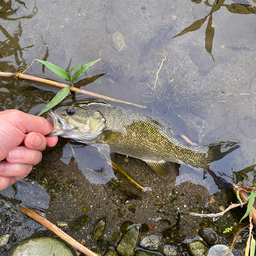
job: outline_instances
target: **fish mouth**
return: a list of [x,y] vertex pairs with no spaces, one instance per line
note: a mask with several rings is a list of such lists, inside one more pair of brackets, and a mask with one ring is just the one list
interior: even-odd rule
[[58,115],[51,110],[50,111],[46,113],[46,120],[47,120],[52,124],[54,128],[52,132],[47,135],[49,136],[56,136],[64,134],[66,132],[63,130],[63,126],[59,120]]

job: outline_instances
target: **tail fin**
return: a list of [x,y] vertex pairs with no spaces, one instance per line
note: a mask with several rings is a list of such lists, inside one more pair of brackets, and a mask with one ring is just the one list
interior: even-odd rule
[[229,141],[227,142],[222,142],[208,145],[209,148],[208,155],[207,159],[209,163],[216,161],[217,161],[223,158],[227,155],[239,148],[240,148],[240,144],[239,142]]

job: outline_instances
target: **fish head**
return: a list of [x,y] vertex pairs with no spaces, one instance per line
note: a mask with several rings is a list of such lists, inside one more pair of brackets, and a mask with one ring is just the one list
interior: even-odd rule
[[60,106],[54,110],[47,113],[46,119],[52,123],[55,129],[50,133],[50,136],[61,136],[61,137],[73,139],[77,141],[83,142],[90,141],[94,139],[100,135],[104,129],[106,120],[99,111],[88,108],[77,107],[73,106]]

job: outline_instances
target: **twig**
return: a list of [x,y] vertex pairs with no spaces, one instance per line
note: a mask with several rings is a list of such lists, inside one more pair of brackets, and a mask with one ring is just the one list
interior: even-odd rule
[[89,256],[98,256],[90,250],[82,245],[74,239],[68,235],[56,226],[49,221],[44,218],[38,214],[33,210],[24,206],[20,205],[18,208],[18,210],[25,214],[39,223],[57,235],[62,239],[80,251]]
[[[60,88],[64,88],[68,86],[68,85],[50,80],[33,76],[24,74],[22,73],[16,73],[0,72],[0,77],[14,77],[16,78],[29,80],[46,84]],[[133,105],[140,108],[146,108],[146,106],[141,105],[133,103],[115,99],[110,97],[87,91],[74,87],[71,86],[70,89],[71,91],[78,92],[94,97],[96,97],[111,101],[122,103],[130,105]]]
[[[189,215],[199,217],[205,217],[214,218],[218,218],[224,215],[225,213],[234,208],[241,206],[241,204],[231,204],[228,208],[221,212],[213,214],[214,213],[210,214],[202,214],[191,212],[181,212],[181,214],[185,215]],[[247,203],[248,202],[244,202],[243,205]]]
[[164,58],[161,62],[160,66],[156,74],[156,77],[154,85],[154,92],[156,88],[156,84],[158,80],[158,76],[160,71],[162,68],[163,64],[166,59],[166,55],[162,55],[164,56]]
[[152,188],[144,187],[130,176],[125,172],[116,164],[113,161],[111,162],[114,169],[120,174],[124,177],[136,188],[141,192],[145,193],[153,190],[150,189]]

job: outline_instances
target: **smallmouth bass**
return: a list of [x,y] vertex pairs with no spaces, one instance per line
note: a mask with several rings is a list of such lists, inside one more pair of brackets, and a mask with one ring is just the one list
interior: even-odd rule
[[106,144],[110,146],[110,151],[143,160],[160,176],[167,179],[172,168],[169,162],[188,165],[194,167],[209,170],[209,164],[222,158],[236,149],[240,147],[239,143],[230,141],[201,146],[195,146],[187,144],[181,140],[176,139],[175,135],[171,128],[162,120],[157,118],[146,116],[139,112],[111,105],[102,101],[94,100],[89,100],[82,103],[77,103],[70,106],[61,106],[47,113],[47,119],[52,122],[54,126],[54,130],[51,134],[52,136],[57,135],[66,138],[72,139],[78,142],[86,144]]

